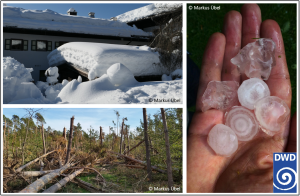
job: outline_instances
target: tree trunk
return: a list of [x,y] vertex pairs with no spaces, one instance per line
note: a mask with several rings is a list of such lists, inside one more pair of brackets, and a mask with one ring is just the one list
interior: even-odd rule
[[54,152],[56,152],[56,150],[52,151],[39,157],[35,159],[20,167],[16,170],[16,173],[20,172],[25,168],[41,159],[41,158],[45,157],[50,154]]
[[[135,159],[125,155],[116,153],[114,152],[110,152],[116,154],[119,156],[123,157],[139,164],[146,166],[148,170],[147,164],[140,160]],[[160,169],[159,168],[155,166],[154,166],[149,167],[153,169],[151,170],[159,171],[157,172],[164,173],[168,173],[164,170]]]
[[100,137],[99,135],[100,143],[101,148],[102,146],[102,127],[100,125]]
[[42,123],[42,133],[43,147],[43,153],[46,154],[46,150],[45,141],[44,128]]
[[173,184],[172,167],[170,152],[169,139],[167,124],[165,116],[165,112],[163,108],[161,108],[161,113],[163,122],[165,137],[166,152],[167,160],[167,164],[168,180],[168,184],[169,190],[171,190],[171,186],[172,187],[174,183]]
[[27,125],[25,138],[22,146],[22,164],[24,164],[25,160],[25,156],[24,158],[25,154],[24,156],[25,152],[25,147],[28,134],[29,126],[29,119],[27,119]]
[[69,140],[68,145],[66,158],[65,162],[66,164],[69,160],[71,150],[72,142],[73,134],[73,130],[74,116],[72,116],[70,123],[70,127]]
[[146,155],[147,165],[147,169],[148,177],[149,181],[152,181],[152,174],[151,163],[150,152],[148,139],[147,120],[147,113],[146,108],[143,108],[144,125],[144,138],[146,146]]
[[26,178],[32,177],[36,177],[41,176],[52,172],[55,170],[48,170],[44,171],[28,171],[22,172],[22,176]]
[[[7,150],[6,142],[7,144],[6,139],[6,119],[5,122],[3,131],[4,137],[3,135],[4,143],[4,148],[6,148]],[[6,164],[8,167],[8,156],[6,160]]]
[[70,181],[72,180],[84,170],[84,168],[83,168],[81,169],[80,169],[69,175],[58,182],[54,185],[42,192],[43,193],[54,193],[59,190]]
[[121,154],[122,150],[122,138],[123,134],[124,130],[123,132],[124,128],[124,120],[123,118],[122,127],[122,128],[120,132],[121,132],[120,146],[119,154]]
[[141,141],[130,149],[128,152],[128,153],[143,143],[145,140],[143,140]]
[[34,182],[19,192],[20,193],[36,193],[40,190],[48,183],[61,174],[71,166],[74,164],[67,163],[61,168],[57,169],[50,173],[45,175]]

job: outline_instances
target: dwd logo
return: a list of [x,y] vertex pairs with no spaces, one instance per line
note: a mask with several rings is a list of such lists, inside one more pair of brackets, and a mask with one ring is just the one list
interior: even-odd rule
[[296,193],[297,189],[297,157],[296,153],[273,153],[273,192],[276,193]]

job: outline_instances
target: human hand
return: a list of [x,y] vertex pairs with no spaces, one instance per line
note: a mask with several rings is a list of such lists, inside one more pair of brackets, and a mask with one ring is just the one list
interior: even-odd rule
[[282,130],[273,136],[269,136],[260,130],[258,134],[250,141],[244,142],[239,142],[239,147],[235,154],[229,157],[217,156],[207,143],[207,136],[212,127],[217,124],[224,124],[224,112],[215,109],[211,109],[205,112],[201,111],[202,105],[201,98],[209,82],[213,80],[220,81],[236,81],[240,84],[248,78],[244,74],[240,75],[236,67],[230,61],[239,51],[243,47],[249,43],[257,40],[252,38],[270,38],[275,42],[276,46],[275,57],[279,57],[276,60],[276,65],[272,70],[269,79],[265,81],[269,88],[272,96],[277,96],[286,102],[289,108],[291,107],[291,85],[287,66],[283,41],[279,25],[274,20],[267,20],[261,23],[261,12],[259,6],[255,4],[247,4],[242,7],[241,12],[233,11],[228,12],[225,17],[223,31],[224,34],[216,33],[211,36],[208,42],[204,55],[202,65],[195,113],[190,126],[187,144],[187,192],[273,192],[273,152],[296,151],[296,116],[292,117],[291,130],[289,121],[282,126]]

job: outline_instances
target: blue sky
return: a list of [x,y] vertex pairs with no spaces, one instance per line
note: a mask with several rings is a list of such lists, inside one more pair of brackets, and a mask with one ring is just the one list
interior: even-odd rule
[[[136,127],[140,125],[140,120],[143,120],[143,115],[142,108],[87,108],[43,108],[40,112],[43,116],[46,122],[47,123],[43,126],[47,128],[49,126],[53,129],[63,131],[63,127],[70,128],[70,118],[74,115],[75,118],[74,121],[75,126],[79,121],[82,127],[85,132],[91,126],[99,132],[99,127],[102,126],[103,131],[108,135],[109,126],[113,126],[112,120],[116,121],[116,116],[114,110],[118,110],[120,114],[119,123],[123,117],[127,117],[128,121],[124,123],[130,125],[130,131],[133,132]],[[17,115],[21,118],[26,116],[26,112],[24,108],[3,108],[3,113],[6,117],[11,119],[13,115]],[[147,113],[152,115],[160,112],[160,108],[147,108]]]
[[126,3],[110,4],[104,4],[97,3],[99,4],[91,3],[92,4],[86,3],[67,3],[69,4],[63,3],[62,4],[56,3],[51,4],[49,3],[41,4],[31,3],[9,3],[8,1],[7,6],[21,7],[20,8],[36,10],[42,10],[49,9],[62,14],[67,14],[67,12],[71,7],[75,9],[77,11],[77,15],[80,16],[88,16],[89,11],[90,12],[94,12],[95,14],[95,18],[97,18],[110,19],[110,18],[124,13],[144,6],[149,5],[150,4],[141,4],[143,3],[136,4],[130,3],[124,4]]

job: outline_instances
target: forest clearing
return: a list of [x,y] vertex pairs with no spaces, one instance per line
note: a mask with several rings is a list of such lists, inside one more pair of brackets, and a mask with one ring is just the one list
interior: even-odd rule
[[135,124],[130,121],[132,117],[113,109],[114,117],[109,122],[112,126],[106,127],[99,116],[97,123],[99,128],[94,128],[90,125],[89,129],[83,130],[83,120],[76,120],[76,114],[59,119],[70,125],[59,130],[52,128],[44,114],[53,108],[48,108],[47,110],[35,108],[26,108],[21,109],[27,114],[22,117],[15,114],[10,118],[4,109],[3,116],[3,193],[107,193],[182,192],[182,108],[155,108],[155,113],[149,114],[145,108],[133,109],[132,115],[139,119],[139,125],[134,128]]

